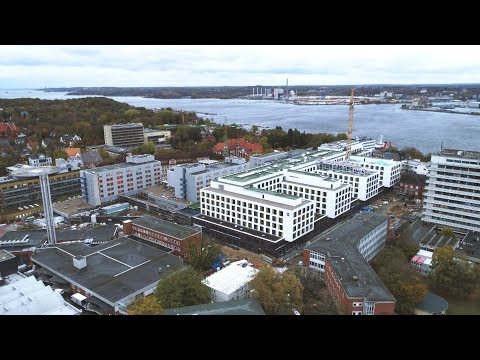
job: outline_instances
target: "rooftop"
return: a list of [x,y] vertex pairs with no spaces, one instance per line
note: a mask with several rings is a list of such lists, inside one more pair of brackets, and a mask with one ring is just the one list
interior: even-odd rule
[[478,151],[463,150],[451,149],[443,149],[443,150],[439,152],[434,154],[435,155],[454,157],[464,159],[479,159],[480,161],[480,152]]
[[[89,173],[98,174],[102,173],[119,169],[123,169],[132,167],[136,166],[140,166],[145,164],[147,163],[158,162],[160,161],[155,160],[142,163],[123,163],[110,165],[96,168],[89,169],[85,169],[84,171]],[[82,159],[83,157],[84,153],[83,155],[82,153]]]
[[403,173],[400,179],[400,182],[405,183],[410,185],[410,184],[418,186],[421,185],[425,185],[426,179],[426,175],[420,175],[415,173],[407,172]]
[[416,309],[421,311],[430,313],[437,314],[444,312],[448,309],[448,302],[441,297],[432,293],[428,292],[421,302],[415,306]]
[[11,259],[16,257],[9,252],[4,250],[0,250],[0,262],[2,262]]
[[201,229],[195,229],[188,227],[180,225],[158,218],[148,215],[146,215],[139,218],[132,220],[132,223],[140,226],[154,230],[181,240],[185,238],[195,234],[201,232]]
[[246,260],[239,260],[230,264],[222,269],[205,278],[202,282],[210,288],[225,294],[231,294],[246,284],[253,279],[258,271]]
[[0,315],[75,315],[79,313],[77,309],[65,302],[62,296],[58,293],[52,290],[51,286],[45,286],[42,281],[36,280],[34,276],[30,276],[4,286],[0,287]]
[[[57,276],[86,290],[96,297],[112,306],[117,302],[149,286],[157,283],[161,277],[167,273],[183,266],[182,259],[125,237],[101,245],[91,246],[82,243],[58,244],[56,246],[37,249],[32,257],[32,261],[48,270]],[[82,269],[78,269],[72,265],[75,256],[86,256],[87,266]]]
[[164,311],[164,315],[266,315],[260,304],[254,299],[237,299],[239,300],[234,300],[190,306],[185,307],[168,309]]
[[191,175],[197,175],[214,171],[222,169],[227,168],[238,165],[238,164],[231,163],[227,162],[215,162],[217,163],[210,164],[206,164],[206,166],[205,170],[196,171],[191,173]]
[[399,164],[399,162],[394,160],[377,158],[373,157],[361,156],[353,156],[352,154],[349,161],[358,163],[362,163],[364,162],[370,164],[382,166],[389,166],[397,164]]
[[104,125],[107,126],[111,126],[113,128],[131,128],[140,127],[140,125],[143,129],[143,124],[141,123],[129,123],[125,124],[120,124]]
[[324,234],[316,241],[304,247],[309,250],[325,254],[328,256],[330,264],[334,269],[345,290],[350,297],[362,297],[374,301],[395,301],[393,296],[358,250],[357,243],[372,231],[383,223],[388,220],[387,216],[375,213],[367,212],[358,213],[351,219],[340,226]]

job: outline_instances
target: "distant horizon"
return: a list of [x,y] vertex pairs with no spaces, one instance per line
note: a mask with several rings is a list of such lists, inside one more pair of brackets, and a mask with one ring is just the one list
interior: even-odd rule
[[[286,84],[253,84],[251,85],[218,85],[180,86],[171,86],[167,85],[163,86],[75,86],[61,86],[39,87],[0,88],[0,90],[44,90],[64,88],[65,89],[90,88],[139,88],[137,89],[146,88],[215,88],[222,87],[227,88],[258,87],[279,87],[286,86]],[[383,83],[361,84],[331,84],[333,85],[321,84],[314,85],[300,84],[299,85],[291,84],[287,85],[292,88],[299,87],[353,87],[366,86],[370,87],[379,86],[407,86],[418,87],[422,86],[426,87],[449,86],[461,86],[465,85],[470,86],[478,85],[480,88],[480,82],[474,82],[470,83]]]
[[480,46],[476,45],[0,45],[0,86],[4,89],[37,89],[67,87],[210,87],[235,86],[254,86],[260,84],[277,84],[282,87],[288,78],[291,86],[348,86],[352,84],[365,85],[414,85],[475,84],[480,83]]

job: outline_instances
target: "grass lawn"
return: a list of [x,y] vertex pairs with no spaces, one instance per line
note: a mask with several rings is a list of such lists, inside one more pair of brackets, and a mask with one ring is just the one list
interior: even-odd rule
[[469,297],[464,299],[455,298],[448,296],[440,295],[449,303],[447,313],[449,315],[480,315],[480,290],[478,290]]

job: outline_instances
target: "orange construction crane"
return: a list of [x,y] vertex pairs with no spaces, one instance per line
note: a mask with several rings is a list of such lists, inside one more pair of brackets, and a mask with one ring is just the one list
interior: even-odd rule
[[353,122],[354,102],[354,87],[351,92],[350,102],[349,107],[349,116],[347,134],[346,158],[347,161],[350,158],[351,152],[351,144],[352,138]]

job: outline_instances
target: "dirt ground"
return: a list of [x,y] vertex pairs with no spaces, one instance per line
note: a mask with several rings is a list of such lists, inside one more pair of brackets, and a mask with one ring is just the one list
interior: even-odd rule
[[231,261],[235,261],[246,258],[252,263],[254,267],[258,268],[268,264],[265,260],[262,259],[260,254],[258,254],[242,249],[237,250],[228,246],[222,246],[222,250],[223,254],[227,256]]

